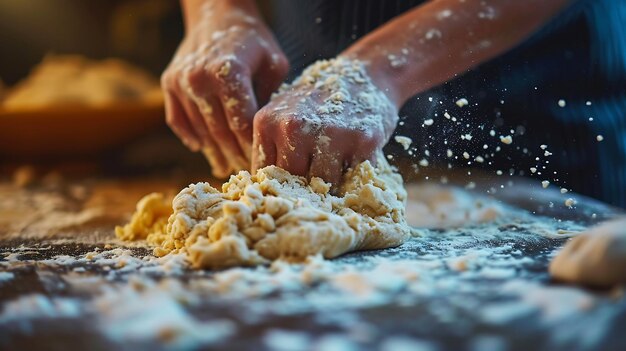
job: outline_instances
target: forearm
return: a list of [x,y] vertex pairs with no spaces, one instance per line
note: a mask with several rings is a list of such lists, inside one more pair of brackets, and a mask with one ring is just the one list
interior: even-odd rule
[[399,107],[411,96],[444,82],[465,71],[510,49],[533,33],[572,0],[532,0],[520,1],[498,0],[473,1],[445,0],[433,0],[393,20],[360,40],[345,51],[342,55],[364,61],[373,80]]
[[251,16],[252,20],[259,20],[261,16],[254,0],[181,0],[181,4],[183,11],[183,15],[185,24],[185,28],[187,32],[205,18],[214,15],[223,15],[231,11],[240,11],[246,15]]

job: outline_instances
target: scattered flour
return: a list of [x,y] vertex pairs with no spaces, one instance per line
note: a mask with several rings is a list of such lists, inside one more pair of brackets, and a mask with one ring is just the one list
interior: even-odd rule
[[412,139],[409,138],[404,136],[395,136],[394,139],[397,143],[401,144],[405,151],[409,149],[412,142]]

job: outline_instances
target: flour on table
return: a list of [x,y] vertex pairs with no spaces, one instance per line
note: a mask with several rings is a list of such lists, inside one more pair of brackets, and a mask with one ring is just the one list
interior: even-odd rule
[[504,208],[495,201],[482,197],[454,187],[426,183],[407,187],[410,200],[407,203],[407,221],[410,226],[424,228],[452,228],[490,222],[501,216],[504,212]]
[[300,261],[309,256],[320,254],[326,258],[333,258],[350,251],[385,248],[401,245],[413,232],[405,220],[406,192],[402,184],[402,178],[382,159],[376,168],[366,161],[347,172],[337,195],[330,194],[331,185],[316,177],[308,181],[275,166],[269,166],[259,170],[253,175],[243,170],[223,185],[221,192],[207,183],[193,184],[181,191],[173,200],[173,210],[165,212],[162,195],[151,194],[140,201],[130,223],[116,229],[117,236],[124,240],[145,239],[156,247],[153,252],[157,257],[175,253],[184,253],[195,268],[210,268],[264,264],[277,259]]

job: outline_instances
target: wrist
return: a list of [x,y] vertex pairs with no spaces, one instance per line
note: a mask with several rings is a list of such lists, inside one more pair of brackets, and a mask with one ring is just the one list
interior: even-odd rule
[[405,100],[396,78],[398,72],[392,71],[387,58],[367,44],[356,43],[339,55],[351,60],[357,60],[362,63],[367,74],[375,86],[382,91],[398,110]]
[[181,0],[183,10],[183,14],[186,32],[189,33],[192,29],[198,25],[205,23],[213,18],[220,18],[227,15],[238,14],[245,16],[250,16],[251,18],[248,22],[252,23],[256,21],[260,20],[260,14],[254,0]]

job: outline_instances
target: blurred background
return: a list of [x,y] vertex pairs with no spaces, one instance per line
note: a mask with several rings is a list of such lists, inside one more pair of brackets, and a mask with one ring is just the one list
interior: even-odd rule
[[80,53],[94,59],[100,58],[118,57],[145,68],[157,77],[167,64],[183,35],[182,20],[178,1],[168,0],[118,0],[96,1],[66,0],[27,0],[21,1],[1,0],[0,5],[0,50],[0,76],[5,83],[12,86],[27,75],[30,70],[48,53],[67,54]]
[[[531,38],[512,51],[410,101],[399,114],[403,122],[396,134],[413,137],[415,149],[410,156],[393,140],[386,148],[407,179],[445,180],[457,173],[464,184],[486,179],[507,187],[511,176],[533,177],[620,206],[626,206],[626,137],[626,74],[626,37],[621,20],[626,19],[626,6],[622,0],[579,1]],[[0,104],[0,169],[4,178],[9,180],[20,167],[34,167],[37,173],[58,172],[77,177],[96,175],[113,176],[184,175],[193,180],[209,177],[210,169],[202,156],[188,152],[165,126],[162,104],[153,88],[158,88],[158,77],[168,63],[184,34],[179,2],[174,0],[118,0],[94,1],[72,0],[0,0],[0,100],[5,94],[5,108]],[[359,38],[399,13],[419,5],[423,1],[342,1],[339,11],[327,1],[268,0],[258,2],[281,45],[292,61],[292,77],[316,59],[332,57]],[[49,98],[46,94],[24,88],[24,81],[43,60],[55,74],[67,74],[67,66],[78,66],[82,72],[90,72],[97,82],[85,80],[86,86],[117,76],[137,77],[134,81],[103,83],[101,100],[115,103],[64,105],[51,108],[34,108],[34,96]],[[455,153],[479,154],[492,128],[503,134],[513,130],[514,147],[499,153],[484,164],[472,163],[469,173],[467,160],[446,158],[447,148],[453,148]],[[442,115],[444,111],[451,111],[473,123],[458,129],[438,123],[425,134],[421,121]],[[460,136],[477,130],[473,142],[460,145]],[[460,98],[468,98],[470,106],[460,111],[453,103]],[[8,101],[19,88],[23,90],[11,110]],[[38,68],[32,76],[43,81],[48,72]],[[550,145],[551,158],[544,158],[543,144]],[[110,58],[122,59],[104,64],[98,61]],[[458,141],[443,146],[443,139]],[[79,58],[62,56],[79,54]]]
[[[94,79],[85,81],[83,87],[102,90],[103,95],[111,94],[109,87],[93,81],[136,73],[136,77],[158,87],[158,78],[172,56],[183,35],[181,12],[178,1],[166,0],[115,0],[107,1],[55,0],[30,0],[22,1],[0,0],[0,79],[7,92],[16,87],[47,57],[54,56],[49,69],[41,71],[39,76],[52,75],[67,66],[83,66],[83,72],[93,73]],[[14,172],[22,167],[33,168],[37,174],[62,173],[67,177],[110,176],[142,176],[153,173],[160,174],[192,172],[200,177],[209,174],[210,170],[203,157],[187,152],[165,125],[161,98],[143,104],[129,98],[123,107],[118,96],[103,96],[103,102],[97,106],[83,102],[74,105],[82,96],[66,104],[36,108],[23,107],[22,98],[14,104],[16,108],[0,110],[0,133],[3,133],[0,143],[0,166],[4,178],[10,178]],[[33,94],[46,101],[48,91],[41,92],[29,90],[24,92],[33,106]],[[129,88],[118,82],[112,82],[112,89],[122,91]],[[107,64],[99,64],[110,58],[121,59]],[[61,85],[56,89],[64,89],[60,76],[54,84]],[[47,79],[38,80],[47,84]]]

